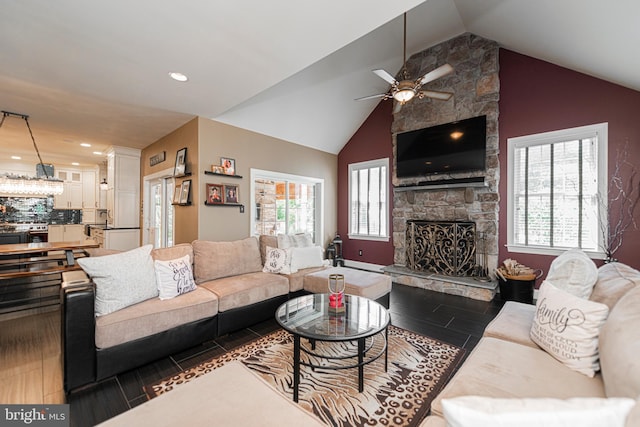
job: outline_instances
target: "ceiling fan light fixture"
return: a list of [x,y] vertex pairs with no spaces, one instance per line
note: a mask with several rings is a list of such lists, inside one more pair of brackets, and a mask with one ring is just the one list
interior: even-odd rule
[[393,94],[393,98],[397,101],[404,104],[405,103],[411,100],[416,94],[415,90],[412,88],[406,88],[404,89],[400,89]]

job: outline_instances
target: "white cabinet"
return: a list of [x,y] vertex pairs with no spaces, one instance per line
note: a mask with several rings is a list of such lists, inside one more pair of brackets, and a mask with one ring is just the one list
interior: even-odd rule
[[96,223],[97,194],[97,174],[96,170],[84,170],[82,173],[82,223]]
[[134,228],[139,227],[140,205],[140,150],[122,147],[110,147],[107,152],[107,180],[109,188],[107,191],[107,219],[110,226],[116,228]]
[[107,249],[122,250],[130,250],[139,247],[140,233],[140,229],[108,229],[104,231],[104,242],[103,247]]
[[80,224],[71,224],[67,225],[48,225],[48,242],[61,242],[80,241],[84,240],[84,226]]
[[63,181],[63,193],[60,195],[56,195],[54,199],[54,207],[57,209],[82,209],[83,194],[82,183],[82,172],[79,170],[56,170],[56,177]]

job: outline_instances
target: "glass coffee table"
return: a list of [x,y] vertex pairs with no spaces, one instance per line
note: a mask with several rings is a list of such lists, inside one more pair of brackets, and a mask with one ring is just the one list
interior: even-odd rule
[[[294,369],[293,399],[297,403],[300,380],[300,365],[322,370],[334,370],[358,368],[358,384],[359,392],[363,392],[364,380],[364,366],[385,355],[385,372],[387,369],[388,341],[388,327],[390,323],[390,315],[382,305],[370,299],[353,295],[345,295],[344,311],[336,313],[329,308],[329,294],[311,294],[292,299],[280,306],[276,313],[276,320],[282,327],[293,335],[294,343],[293,365]],[[343,343],[354,343],[351,350],[349,346],[344,347],[344,354],[316,354],[316,341]],[[303,352],[320,360],[335,362],[320,365],[300,360]],[[378,345],[373,352],[374,344],[377,339],[383,340],[382,345]],[[353,359],[353,363],[340,364],[336,362]],[[301,345],[301,338],[307,339],[309,344]]]

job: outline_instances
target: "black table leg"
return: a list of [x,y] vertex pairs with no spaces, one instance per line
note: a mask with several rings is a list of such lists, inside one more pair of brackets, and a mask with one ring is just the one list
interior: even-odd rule
[[293,398],[294,402],[298,402],[298,396],[300,377],[300,336],[294,333],[294,352],[293,356],[294,370],[293,377],[294,375],[294,381],[293,388],[294,386],[293,394]]
[[385,329],[385,372],[387,372],[388,368],[388,348],[389,344],[388,339],[388,325]]
[[365,347],[365,338],[359,338],[358,341],[358,380],[359,392],[363,392],[363,387],[364,379],[363,381],[364,369],[364,365],[363,363]]

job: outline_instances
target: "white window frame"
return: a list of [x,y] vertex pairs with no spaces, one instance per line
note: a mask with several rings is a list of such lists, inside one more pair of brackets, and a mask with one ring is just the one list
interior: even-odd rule
[[[508,252],[550,255],[558,255],[571,248],[515,244],[515,213],[514,178],[513,174],[515,157],[515,150],[519,148],[550,144],[567,141],[597,137],[597,151],[599,207],[598,217],[599,225],[607,222],[608,178],[607,164],[608,158],[608,123],[597,124],[507,139],[508,176],[507,187],[507,248]],[[606,257],[604,250],[606,246],[605,238],[599,228],[597,250],[593,251],[584,250],[591,258],[602,259]]]
[[256,203],[255,196],[256,192],[255,185],[255,181],[259,179],[282,181],[291,181],[297,183],[302,183],[315,186],[315,204],[316,208],[315,217],[314,243],[322,245],[324,243],[320,240],[324,237],[324,179],[277,172],[250,168],[250,175],[250,228],[252,235],[255,235],[256,223],[255,217],[256,215]]
[[[367,161],[349,164],[348,168],[349,210],[349,223],[348,238],[355,240],[383,241],[388,242],[390,239],[390,226],[389,203],[390,193],[389,176],[390,178],[389,158],[383,158],[374,160]],[[377,168],[378,167],[386,167],[386,176],[384,181],[385,193],[385,201],[386,235],[367,235],[354,232],[353,228],[351,211],[353,194],[352,196],[352,175],[354,171],[365,169]]]

